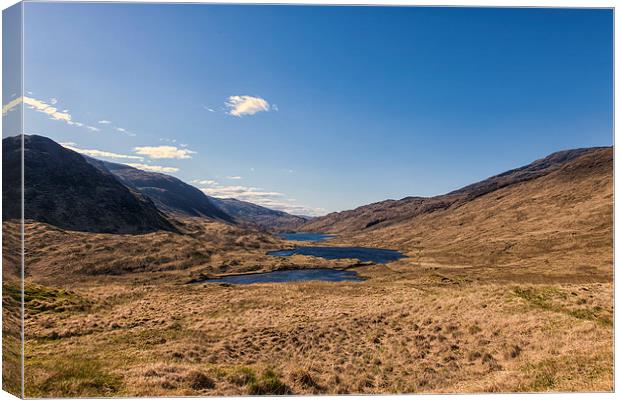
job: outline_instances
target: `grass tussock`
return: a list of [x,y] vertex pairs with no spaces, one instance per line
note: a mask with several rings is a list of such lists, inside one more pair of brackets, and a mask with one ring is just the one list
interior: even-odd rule
[[257,380],[256,374],[254,370],[248,367],[242,367],[240,368],[235,368],[231,373],[227,375],[227,381],[235,385],[242,387],[251,384],[255,383]]
[[40,385],[29,390],[32,396],[51,397],[107,397],[115,395],[122,386],[122,381],[119,375],[114,374],[107,372],[99,361],[87,358],[82,358],[71,357],[67,358],[57,358],[49,375],[43,381]]
[[586,300],[578,295],[574,290],[571,296],[564,292],[554,288],[544,288],[540,289],[516,287],[514,290],[515,295],[524,300],[531,306],[542,310],[565,314],[574,318],[593,321],[606,326],[612,326],[612,319],[610,314],[605,312],[603,307],[596,305],[589,307]]
[[192,370],[186,377],[187,382],[188,381],[189,386],[193,389],[198,391],[208,389],[212,389],[216,386],[214,380],[204,373],[204,372],[196,370]]
[[280,375],[270,368],[266,368],[259,377],[249,382],[248,389],[248,394],[253,395],[283,395],[292,394],[291,390],[281,379]]
[[576,381],[594,388],[596,382],[609,379],[612,376],[613,370],[610,365],[606,365],[606,360],[597,355],[584,356],[584,355],[576,357],[567,357],[547,358],[537,362],[533,362],[525,364],[521,368],[527,378],[525,383],[519,387],[519,391],[526,392],[547,392],[562,391],[568,385],[573,385]]
[[88,310],[90,306],[90,302],[73,292],[64,289],[48,287],[41,285],[29,284],[25,286],[24,295],[25,311],[31,315],[35,314],[49,312],[59,313],[64,312],[80,312]]

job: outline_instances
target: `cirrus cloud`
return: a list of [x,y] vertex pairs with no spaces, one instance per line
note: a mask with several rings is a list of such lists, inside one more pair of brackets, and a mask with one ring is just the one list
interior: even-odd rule
[[151,172],[166,173],[171,173],[178,172],[180,168],[173,167],[169,167],[154,165],[150,165],[139,163],[125,163],[125,165],[131,166],[131,167],[142,170]]
[[225,104],[228,109],[228,114],[233,116],[240,117],[247,115],[253,115],[259,112],[267,112],[271,110],[270,104],[263,98],[246,95],[236,95],[234,96],[230,96]]
[[51,119],[58,120],[70,123],[72,118],[70,114],[66,112],[60,111],[55,107],[41,100],[26,96],[22,96],[14,99],[5,105],[3,107],[2,112],[4,116],[10,111],[22,103],[22,102],[30,108],[43,113],[47,114]]
[[209,180],[192,180],[192,183],[203,185],[207,185],[209,186],[216,185],[219,183],[215,180],[207,179]]
[[70,150],[93,157],[109,158],[116,159],[130,159],[143,161],[143,157],[138,156],[128,155],[111,152],[101,150],[93,149],[83,149],[76,147],[76,143],[59,143],[64,147]]
[[[76,127],[82,127],[92,132],[99,132],[102,130],[97,127],[73,120],[72,116],[67,109],[60,110],[55,106],[59,101],[58,99],[53,97],[48,102],[31,97],[26,96],[22,96],[14,99],[2,106],[2,112],[4,116],[10,111],[22,104],[26,105],[28,108],[48,115],[50,119],[61,121]],[[135,135],[122,128],[115,128],[117,131],[125,133],[131,136],[135,136]],[[99,120],[98,124],[106,125],[112,122],[108,120]],[[32,92],[25,92],[31,95],[32,95]]]
[[135,147],[134,150],[135,153],[141,155],[146,156],[153,159],[186,159],[191,158],[191,154],[195,154],[197,152],[184,148],[179,148],[175,146],[167,146],[149,146]]
[[[257,187],[235,185],[229,186],[220,185],[216,184],[198,188],[206,194],[218,198],[233,198],[239,200],[248,202],[272,209],[284,211],[291,214],[316,216],[325,214],[325,210],[321,208],[314,208],[301,205],[295,204],[295,200],[289,198],[283,193],[274,191],[270,191]],[[203,184],[207,181],[195,181],[195,183]]]

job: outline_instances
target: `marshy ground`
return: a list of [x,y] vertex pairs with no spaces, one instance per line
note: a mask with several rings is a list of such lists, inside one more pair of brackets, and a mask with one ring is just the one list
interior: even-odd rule
[[[238,242],[239,232],[220,224],[196,225],[194,237],[163,233],[134,236],[64,232],[39,223],[29,223],[26,228],[28,257],[32,257],[26,280],[25,360],[27,396],[116,396],[359,393],[613,391],[613,293],[611,264],[586,273],[578,269],[556,267],[539,274],[533,265],[516,272],[514,267],[439,264],[410,257],[386,265],[355,266],[365,282],[310,282],[239,285],[217,284],[186,284],[192,277],[287,268],[331,267],[348,268],[355,260],[328,260],[304,256],[284,258],[265,256],[266,252],[288,244],[268,235],[248,234]],[[10,300],[11,290],[5,282],[5,300]],[[206,246],[216,236],[221,244]]]

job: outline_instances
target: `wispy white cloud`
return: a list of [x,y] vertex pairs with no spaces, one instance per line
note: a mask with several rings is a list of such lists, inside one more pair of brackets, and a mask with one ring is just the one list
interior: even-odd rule
[[24,104],[40,112],[47,114],[52,119],[70,122],[72,118],[70,114],[60,111],[56,108],[45,102],[31,97],[24,96],[23,99]]
[[[74,142],[62,142],[61,145],[66,148],[91,157],[98,158],[105,158],[119,160],[131,160],[142,161],[145,159],[140,156],[121,154],[112,152],[94,149],[85,149],[79,148]],[[165,166],[153,165],[136,162],[135,163],[125,162],[124,164],[135,168],[151,172],[170,173],[178,172],[180,168]]]
[[315,208],[299,205],[294,204],[283,201],[270,201],[264,202],[259,205],[269,208],[286,212],[290,214],[296,215],[311,216],[321,216],[326,214],[328,212],[323,208]]
[[233,180],[240,180],[244,178],[241,176],[226,176],[226,179]]
[[5,115],[10,111],[16,107],[20,104],[21,104],[23,100],[22,97],[19,97],[12,100],[8,103],[4,105],[3,106],[2,110],[2,114]]
[[186,159],[191,158],[191,154],[195,154],[197,152],[184,148],[179,148],[175,146],[167,146],[148,146],[136,147],[134,150],[136,154],[143,155],[155,159]]
[[261,188],[244,186],[236,185],[231,186],[222,186],[207,188],[201,188],[201,190],[207,194],[217,197],[221,197],[236,198],[242,200],[257,199],[283,196],[283,194],[278,192],[261,190]]
[[[34,110],[48,115],[50,119],[55,120],[62,121],[70,125],[78,127],[83,127],[92,132],[98,132],[102,130],[97,127],[74,120],[68,109],[59,110],[55,105],[60,101],[56,98],[51,98],[48,102],[31,97],[25,96],[13,99],[5,105],[3,105],[2,112],[4,116],[9,112],[14,109],[22,103],[27,107]],[[114,127],[117,131],[125,133],[131,136],[135,136],[136,135],[123,128]],[[109,124],[112,122],[108,120],[99,120],[98,124]],[[32,92],[27,92],[28,94],[32,94]]]
[[259,112],[268,112],[271,108],[269,103],[263,98],[245,95],[236,95],[234,96],[230,96],[225,104],[228,109],[228,114],[233,116],[240,117],[247,115],[253,115]]
[[[232,186],[216,185],[218,184],[207,187],[199,187],[207,195],[219,198],[232,198],[257,204],[269,208],[279,210],[298,215],[323,215],[326,211],[321,208],[313,208],[295,204],[293,200],[288,198],[284,193],[266,190],[256,187],[236,185]],[[197,183],[202,184],[199,180]]]
[[135,134],[126,129],[121,127],[116,127],[116,126],[112,128],[118,132],[126,134],[129,136],[136,136]]
[[211,185],[216,185],[219,183],[215,180],[192,180],[192,183],[202,185],[206,185],[213,186]]
[[169,167],[154,165],[150,165],[139,163],[126,163],[124,164],[132,167],[146,171],[164,173],[171,173],[178,172],[180,168],[173,167]]
[[94,149],[84,149],[78,148],[76,144],[71,142],[60,143],[63,147],[77,152],[83,154],[93,157],[99,158],[126,159],[130,159],[142,161],[144,157],[122,154]]
[[203,109],[204,109],[210,112],[215,112],[217,111],[205,105],[202,105]]
[[66,112],[60,111],[47,102],[26,96],[22,96],[14,99],[5,105],[3,105],[2,112],[4,116],[10,111],[23,103],[30,108],[48,115],[50,119],[63,121],[71,124],[72,119],[70,114]]

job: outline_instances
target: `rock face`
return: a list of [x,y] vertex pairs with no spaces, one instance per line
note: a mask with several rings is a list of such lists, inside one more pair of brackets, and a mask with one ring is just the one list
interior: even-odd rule
[[95,166],[116,176],[123,184],[140,192],[152,199],[160,210],[170,213],[177,213],[187,216],[209,218],[227,222],[233,222],[232,218],[224,211],[217,207],[211,199],[198,189],[174,177],[165,174],[145,171],[125,165],[97,160],[86,156],[87,161]]
[[262,230],[275,231],[293,231],[303,224],[310,220],[310,218],[292,215],[282,211],[275,210],[260,206],[255,204],[234,199],[225,199],[211,198],[216,205],[234,218],[238,223],[256,227]]
[[[24,135],[24,172],[25,182],[24,201],[25,205],[24,218],[47,223],[64,229],[89,232],[138,234],[160,230],[176,231],[175,227],[156,207],[151,200],[139,193],[126,187],[111,174],[101,170],[88,163],[82,155],[61,146],[52,140],[45,137],[34,135]],[[21,218],[21,135],[3,139],[3,220]]]

